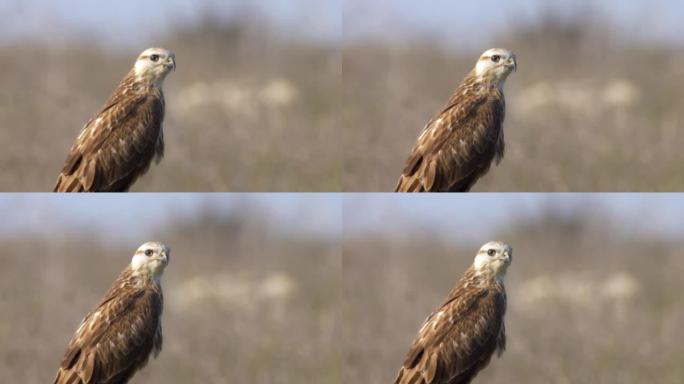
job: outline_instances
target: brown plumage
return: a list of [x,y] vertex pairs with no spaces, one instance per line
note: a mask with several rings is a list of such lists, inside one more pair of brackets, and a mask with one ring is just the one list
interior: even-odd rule
[[476,66],[456,89],[446,105],[439,114],[428,122],[411,151],[401,175],[395,188],[395,192],[464,192],[470,190],[477,180],[489,170],[492,160],[499,164],[504,154],[504,138],[502,125],[505,113],[505,102],[503,92],[503,85],[508,75],[517,68],[514,53],[501,49],[490,49],[480,57]]
[[133,69],[127,74],[99,112],[85,124],[69,153],[54,188],[54,192],[108,192],[127,191],[135,181],[147,171],[153,159],[159,162],[164,155],[164,144],[162,126],[165,107],[162,85],[163,80],[170,71],[175,68],[175,57],[172,52],[158,48],[149,48],[139,56]]
[[142,245],[136,252],[131,263],[116,280],[97,307],[86,316],[71,340],[55,378],[54,384],[126,384],[135,372],[145,366],[151,353],[156,357],[162,348],[162,338],[161,317],[163,306],[163,297],[160,282],[161,275],[169,260],[170,250],[159,242],[149,242]]
[[506,294],[503,283],[504,274],[512,259],[512,247],[499,242],[489,242],[481,248],[473,263],[449,294],[444,303],[431,313],[422,326],[412,344],[395,380],[395,384],[467,384],[476,376],[478,372],[487,366],[493,353],[501,354],[505,348],[506,341],[504,319],[506,308]]

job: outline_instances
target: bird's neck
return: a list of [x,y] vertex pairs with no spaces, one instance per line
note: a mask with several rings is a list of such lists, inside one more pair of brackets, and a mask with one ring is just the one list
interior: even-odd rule
[[482,91],[485,91],[489,89],[495,89],[499,92],[503,92],[503,89],[507,76],[502,76],[489,72],[478,74],[474,68],[468,77],[472,83],[479,85]]
[[147,265],[135,266],[134,267],[133,263],[129,267],[131,275],[135,281],[137,285],[141,286],[146,284],[152,282],[161,287],[161,277],[163,271],[155,270],[150,270]]
[[464,289],[484,290],[485,291],[493,290],[498,292],[505,293],[505,289],[503,281],[496,278],[495,274],[488,272],[482,272],[478,271],[472,266],[471,266],[451,290],[448,296],[448,301],[463,294]]
[[163,92],[162,86],[163,84],[163,80],[155,79],[157,80],[151,79],[142,79],[137,81],[137,87],[140,91],[149,92],[155,93],[161,95]]
[[491,76],[477,74],[473,69],[460,85],[456,92],[465,94],[466,92],[481,95],[491,94],[493,90],[496,97],[502,97],[503,93],[503,88],[504,82],[496,80]]
[[132,89],[139,93],[152,91],[161,94],[164,78],[154,77],[150,74],[138,74],[132,69],[126,76],[122,82],[122,86],[124,87],[124,90],[128,89]]
[[486,286],[493,283],[503,286],[506,272],[505,268],[499,268],[496,270],[487,266],[483,266],[479,268],[475,268],[475,266],[470,267],[472,271],[472,275],[477,284],[482,286]]

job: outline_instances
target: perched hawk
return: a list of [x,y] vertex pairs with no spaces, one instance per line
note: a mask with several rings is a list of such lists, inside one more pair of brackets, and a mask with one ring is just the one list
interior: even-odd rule
[[452,290],[443,304],[434,311],[425,321],[413,342],[394,384],[469,384],[479,371],[486,367],[494,351],[500,356],[506,346],[504,318],[506,308],[506,295],[503,281],[506,271],[512,260],[512,248],[504,243],[494,241],[484,244],[476,256],[473,264]]
[[162,126],[165,107],[162,85],[165,78],[171,70],[175,70],[175,55],[170,51],[159,48],[149,48],[141,53],[134,65],[98,113],[85,124],[70,151],[54,188],[54,192],[108,192],[127,191],[136,180],[147,171],[153,159],[158,163],[164,155],[164,146]]
[[130,264],[120,275],[106,294],[98,306],[83,319],[70,342],[53,384],[126,384],[135,372],[145,366],[151,352],[156,357],[161,349],[162,343],[161,317],[163,305],[163,299],[160,278],[169,261],[170,249],[161,242],[147,242],[139,247],[134,255]]
[[502,125],[505,113],[505,102],[503,92],[503,86],[506,79],[511,72],[517,69],[516,56],[509,50],[494,48],[483,53],[474,68],[457,88],[442,111],[426,125],[410,153],[404,169],[395,188],[395,192],[467,192],[481,176],[487,172],[493,159],[498,165],[504,154],[504,137]]

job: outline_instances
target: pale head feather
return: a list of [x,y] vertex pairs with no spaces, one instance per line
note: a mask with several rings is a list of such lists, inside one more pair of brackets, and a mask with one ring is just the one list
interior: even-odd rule
[[136,251],[131,262],[131,269],[136,272],[148,271],[152,277],[156,280],[160,278],[165,268],[168,264],[170,260],[170,248],[162,243],[154,241],[143,243]]
[[476,256],[473,265],[474,268],[477,273],[493,273],[498,280],[502,281],[508,268],[512,262],[512,256],[513,250],[511,246],[499,241],[490,241],[482,246]]
[[148,48],[139,55],[134,66],[134,71],[136,78],[140,81],[146,80],[150,81],[160,88],[163,82],[163,81],[171,70],[175,71],[176,65],[174,52],[161,48]]
[[480,57],[475,67],[475,75],[482,81],[487,81],[492,83],[497,87],[502,88],[505,81],[510,74],[512,72],[517,70],[517,64],[516,55],[512,52],[508,50],[500,48],[493,48],[484,52]]

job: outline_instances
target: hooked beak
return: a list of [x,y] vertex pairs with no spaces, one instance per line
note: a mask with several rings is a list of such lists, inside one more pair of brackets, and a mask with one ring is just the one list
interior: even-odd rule
[[507,250],[503,252],[504,258],[504,260],[508,266],[509,265],[512,263],[512,250]]
[[515,56],[513,55],[506,61],[504,65],[508,68],[513,68],[514,72],[517,72],[517,61]]
[[155,260],[158,260],[162,262],[165,266],[168,265],[168,257],[165,251],[162,251],[159,257],[155,258]]
[[167,58],[164,64],[167,68],[172,68],[175,73],[176,67],[175,57],[171,56]]

